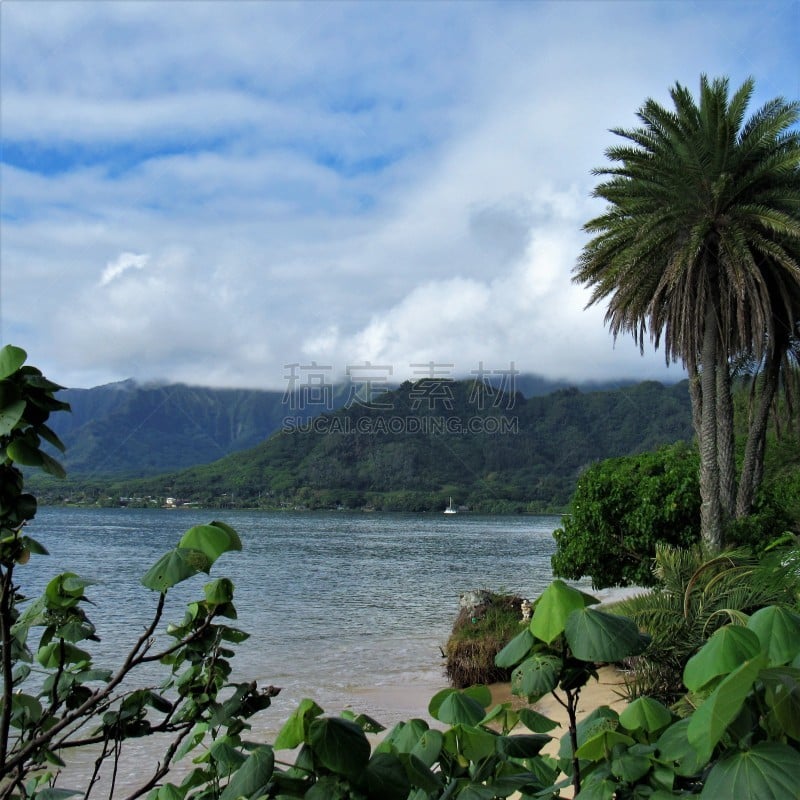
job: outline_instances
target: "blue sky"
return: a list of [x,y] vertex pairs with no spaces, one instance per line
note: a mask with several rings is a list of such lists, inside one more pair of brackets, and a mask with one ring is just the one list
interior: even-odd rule
[[584,309],[589,293],[569,280],[585,237],[580,227],[600,209],[590,195],[614,127],[635,125],[635,111],[648,96],[664,102],[676,80],[696,88],[701,73],[757,80],[753,109],[772,97],[800,98],[800,2],[603,2],[242,2],[27,2],[0,2],[0,234],[1,339],[23,347],[48,376],[69,386],[89,386],[129,377],[221,386],[285,387],[288,363],[329,365],[336,374],[364,362],[391,366],[395,379],[409,376],[415,363],[443,363],[455,377],[478,368],[515,368],[560,379],[680,378],[680,370],[649,349],[643,358],[631,340],[613,342],[603,324],[604,308]]

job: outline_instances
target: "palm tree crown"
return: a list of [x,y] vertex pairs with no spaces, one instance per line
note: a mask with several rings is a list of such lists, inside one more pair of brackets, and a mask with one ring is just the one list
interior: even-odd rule
[[[594,171],[607,179],[596,187],[593,195],[609,202],[605,212],[584,226],[594,236],[584,248],[572,279],[593,287],[590,304],[608,299],[606,321],[615,337],[621,332],[632,333],[642,350],[648,335],[657,348],[662,342],[667,360],[681,361],[701,388],[692,393],[701,442],[716,452],[718,443],[732,435],[715,426],[711,415],[729,385],[729,361],[749,355],[759,362],[796,327],[800,308],[800,133],[792,128],[798,120],[798,103],[775,98],[744,120],[755,84],[749,79],[730,98],[728,80],[701,78],[699,102],[679,83],[671,91],[672,111],[650,99],[637,111],[642,127],[612,131],[628,141],[605,151],[613,166]],[[722,463],[733,458],[721,455],[715,466],[709,449],[703,464],[712,483]]]

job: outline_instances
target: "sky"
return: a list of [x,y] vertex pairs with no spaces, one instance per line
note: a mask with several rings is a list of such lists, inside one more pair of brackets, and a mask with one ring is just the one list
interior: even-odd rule
[[87,387],[130,378],[224,387],[285,388],[291,378],[322,371],[333,379],[370,365],[390,380],[513,370],[573,381],[627,378],[673,381],[683,378],[681,365],[666,366],[663,353],[608,334],[602,305],[586,309],[590,291],[570,280],[584,242],[583,224],[604,209],[591,194],[615,128],[636,125],[636,110],[649,96],[668,105],[670,87],[679,82],[696,91],[700,75],[728,76],[734,88],[751,75],[757,83],[751,111],[773,97],[800,99],[800,1],[615,2],[335,2],[35,0],[2,0],[0,9],[0,337],[24,349],[49,378],[69,387]]

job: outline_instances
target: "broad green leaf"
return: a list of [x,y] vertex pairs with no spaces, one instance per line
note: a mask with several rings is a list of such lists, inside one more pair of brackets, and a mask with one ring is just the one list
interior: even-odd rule
[[61,463],[46,453],[41,452],[41,468],[49,474],[60,479],[64,479],[66,476],[66,471]]
[[12,704],[11,723],[14,727],[26,729],[29,725],[37,723],[41,718],[43,711],[41,704],[37,698],[20,692],[14,692],[12,695]]
[[202,742],[208,730],[208,723],[198,723],[192,729],[189,735],[183,742],[175,755],[176,762],[179,761]]
[[660,759],[665,762],[676,763],[676,775],[686,777],[697,775],[705,765],[708,759],[704,759],[688,738],[688,728],[691,718],[684,718],[669,726],[661,735],[656,744]]
[[44,454],[38,448],[27,441],[22,439],[17,439],[9,444],[6,449],[7,457],[20,465],[40,467],[43,463],[43,458]]
[[[599,706],[593,710],[577,724],[576,730],[578,747],[605,730],[616,731],[619,727],[619,716],[617,712],[607,706]],[[559,759],[572,759],[571,743],[568,734],[561,737],[558,755]]]
[[567,619],[565,627],[565,637],[575,657],[587,662],[613,662],[642,652],[649,641],[647,637],[640,633],[636,624],[629,618],[590,608],[582,608],[571,613]]
[[760,670],[766,666],[767,658],[766,654],[762,654],[746,662],[728,675],[694,713],[691,718],[687,731],[688,740],[697,748],[701,760],[705,762],[710,758],[714,748],[724,734],[727,728],[739,714],[746,698],[759,674]]
[[313,749],[315,757],[326,768],[338,774],[353,778],[361,775],[370,757],[371,749],[369,742],[360,727],[345,719],[334,717],[322,717],[314,720],[309,729],[309,742]]
[[431,729],[424,732],[410,751],[411,754],[417,758],[428,767],[432,767],[437,761],[439,757],[443,743],[443,736],[440,731]]
[[237,800],[242,797],[248,798],[258,796],[263,793],[274,772],[274,752],[270,746],[259,746],[250,754],[245,762],[235,773],[230,781],[220,795],[220,800]]
[[323,713],[323,709],[312,700],[305,697],[280,730],[274,744],[275,750],[284,750],[293,749],[306,741],[306,735],[312,720]]
[[411,789],[411,783],[403,764],[397,756],[389,753],[377,753],[369,760],[364,775],[370,797],[379,797],[383,800],[406,800]]
[[196,526],[190,529],[183,535],[178,544],[178,548],[197,550],[205,554],[209,561],[209,566],[215,562],[220,555],[231,550],[241,550],[241,542],[237,534],[228,526],[218,524]]
[[462,754],[472,762],[478,762],[496,753],[497,743],[499,738],[497,734],[467,724],[458,726],[460,746]]
[[236,689],[233,694],[220,704],[216,705],[213,712],[208,719],[209,725],[213,728],[223,725],[229,724],[237,714],[241,711],[243,698],[247,695],[250,687],[246,684],[240,684]]
[[484,709],[488,708],[492,701],[491,691],[486,685],[480,684],[475,684],[460,691],[464,694],[479,703]]
[[360,713],[356,715],[351,710],[346,710],[341,713],[341,716],[352,721],[356,724],[366,733],[380,733],[387,728],[372,717],[366,714]]
[[485,709],[480,703],[463,692],[455,691],[444,698],[437,710],[436,719],[450,725],[462,724],[474,726],[479,724],[485,715]]
[[424,797],[427,798],[428,794],[441,791],[442,787],[442,782],[438,775],[432,772],[427,765],[414,755],[406,752],[400,752],[398,757],[404,768],[407,776],[412,786],[417,787],[425,793]]
[[242,550],[242,544],[239,536],[235,529],[223,521],[213,520],[210,525],[221,529],[228,534],[230,543],[228,550],[233,551],[233,550],[240,551]]
[[800,752],[786,744],[775,742],[760,742],[750,750],[739,751],[715,764],[706,780],[701,797],[716,800],[723,798],[751,798],[759,800],[784,800],[800,796]]
[[525,759],[532,758],[538,755],[542,748],[552,740],[552,737],[544,734],[520,734],[511,736],[502,736],[498,738],[497,745],[497,750],[508,758]]
[[56,641],[43,646],[37,652],[36,659],[43,667],[53,669],[57,668],[63,665],[75,663],[87,662],[91,662],[91,657],[88,652],[77,647],[71,643]]
[[182,548],[176,548],[166,553],[146,572],[141,581],[146,588],[163,593],[177,584],[201,571],[208,572],[211,566],[211,560],[201,551]]
[[384,742],[389,742],[396,748],[398,752],[412,752],[425,734],[429,731],[429,727],[428,723],[420,719],[412,719],[406,722],[400,722],[385,737]]
[[565,624],[568,617],[573,611],[584,608],[590,604],[599,602],[597,600],[569,586],[561,580],[554,580],[541,595],[536,604],[530,626],[531,633],[539,639],[547,643],[554,641],[565,629]]
[[233,602],[234,586],[231,580],[227,578],[218,578],[204,585],[204,593],[206,601],[209,605],[218,605]]
[[83,792],[55,787],[47,787],[37,791],[35,796],[37,800],[66,800],[66,798],[81,794]]
[[606,779],[602,780],[597,780],[593,781],[589,780],[583,782],[581,790],[578,795],[575,796],[575,800],[613,800],[614,795],[617,788],[616,782]]
[[229,737],[225,736],[215,741],[211,746],[209,753],[210,757],[217,763],[222,771],[228,773],[232,773],[239,769],[247,758],[231,744]]
[[697,691],[719,676],[726,675],[739,667],[743,662],[755,657],[761,649],[758,636],[751,630],[742,626],[727,625],[716,631],[696,654],[690,658],[685,667],[683,677],[684,683],[690,691]]
[[519,717],[517,711],[511,708],[509,702],[496,705],[487,712],[480,724],[483,726],[487,726],[495,722],[506,730],[511,730],[519,723]]
[[219,625],[218,628],[219,633],[222,640],[237,644],[245,641],[250,638],[250,634],[244,631],[224,625]]
[[74,643],[91,638],[95,633],[95,626],[85,619],[71,619],[70,621],[58,627],[55,632],[56,636],[70,642]]
[[561,660],[554,656],[538,654],[525,660],[513,671],[511,681],[512,693],[527,697],[532,702],[553,691],[558,684],[560,676]]
[[474,783],[467,783],[461,791],[457,794],[459,800],[495,800],[496,795],[493,789],[482,784]]
[[672,720],[672,713],[663,704],[652,698],[644,696],[633,700],[620,714],[620,723],[629,731],[643,730],[648,733],[654,733],[666,727]]
[[14,373],[25,363],[27,356],[26,351],[21,348],[11,345],[5,345],[0,351],[0,380],[7,378]]
[[645,755],[640,755],[629,752],[626,752],[619,756],[611,759],[611,770],[613,775],[628,783],[634,784],[647,774],[653,765],[653,761]]
[[88,669],[75,674],[76,681],[79,683],[100,682],[109,683],[113,673],[108,669]]
[[[301,796],[306,800],[350,800],[349,782],[339,776],[333,775],[323,775]],[[281,800],[285,799],[279,796]]]
[[428,705],[428,712],[434,719],[438,719],[438,714],[440,706],[445,699],[452,694],[458,691],[456,688],[445,688],[436,693],[431,699]]
[[[49,393],[64,389],[65,387],[50,380],[43,376],[40,370],[34,367],[28,366],[23,368],[22,372],[25,373],[25,383],[29,387]],[[35,402],[42,404],[42,397],[37,397]]]
[[800,740],[800,670],[788,667],[777,667],[762,671],[758,678],[763,682],[765,689],[765,700],[770,712],[771,719],[778,725],[782,732],[796,740]]
[[80,577],[74,573],[67,572],[62,575],[63,580],[62,585],[63,591],[74,596],[81,596],[86,587],[97,584],[95,580]]
[[530,708],[523,708],[518,710],[519,718],[523,725],[529,730],[535,733],[546,733],[554,728],[559,727],[560,723],[554,721]]
[[0,436],[6,436],[11,432],[22,417],[26,407],[26,402],[22,399],[7,405],[0,406]]
[[94,581],[81,578],[70,571],[56,576],[49,582],[45,590],[45,598],[49,606],[59,608],[68,608],[76,606],[84,595],[84,588],[94,583]]
[[800,615],[784,607],[770,606],[758,610],[748,619],[747,628],[755,632],[762,646],[768,653],[770,666],[779,666],[789,663],[800,651]]
[[612,750],[618,744],[629,746],[635,743],[634,739],[617,731],[606,728],[601,730],[581,744],[575,754],[580,758],[595,761],[601,761],[609,758]]
[[66,452],[66,447],[56,433],[48,426],[44,424],[42,424],[36,427],[39,435],[62,453]]
[[49,551],[41,543],[29,536],[23,536],[20,540],[21,542],[31,553],[39,555],[49,555]]
[[147,800],[185,800],[185,790],[180,789],[171,783],[167,783],[153,790],[153,792],[148,796]]
[[526,657],[527,657],[535,640],[529,629],[525,629],[508,642],[495,656],[495,665],[501,668],[511,668],[515,666]]

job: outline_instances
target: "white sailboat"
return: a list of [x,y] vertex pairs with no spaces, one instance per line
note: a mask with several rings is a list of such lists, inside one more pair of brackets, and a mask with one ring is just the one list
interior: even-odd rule
[[449,500],[449,505],[444,511],[445,514],[455,514],[457,513],[457,509],[455,508],[453,504],[452,497],[450,497]]

